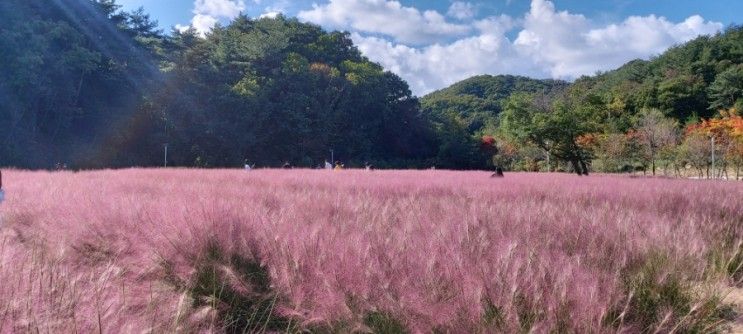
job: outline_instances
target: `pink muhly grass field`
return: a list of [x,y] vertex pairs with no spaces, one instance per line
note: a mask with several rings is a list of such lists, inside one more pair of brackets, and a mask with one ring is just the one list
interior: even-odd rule
[[0,332],[324,332],[435,332],[654,332],[719,330],[724,324],[723,287],[743,278],[741,243],[743,235],[743,183],[548,174],[509,174],[503,179],[492,179],[484,172],[417,171],[213,170],[131,170],[71,173],[9,171],[5,174],[7,201],[0,205]]

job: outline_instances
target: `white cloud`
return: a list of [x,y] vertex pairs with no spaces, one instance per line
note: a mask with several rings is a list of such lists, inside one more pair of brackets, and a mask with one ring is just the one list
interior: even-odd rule
[[216,17],[221,17],[232,18],[237,16],[241,12],[245,10],[245,4],[243,0],[195,0],[194,7],[194,13],[199,14],[208,15]]
[[[261,19],[266,17],[270,18],[274,18],[281,14],[285,13],[289,4],[289,0],[280,0],[269,6],[265,7],[264,13],[259,16]],[[260,3],[261,0],[253,0],[257,2],[255,3]]]
[[630,17],[619,25],[613,24],[601,29],[590,30],[586,35],[587,43],[594,47],[609,48],[620,45],[627,50],[639,53],[647,52],[660,53],[664,51],[666,46],[673,43],[690,40],[701,34],[713,34],[723,28],[721,23],[705,22],[703,18],[697,15],[688,18],[683,22],[676,24],[671,23],[664,18],[652,15],[647,17]]
[[[197,30],[202,35],[206,34],[216,24],[222,20],[229,20],[235,18],[246,9],[245,0],[195,0],[193,12],[194,16],[191,22],[191,26]],[[188,28],[181,25],[175,26],[179,30],[184,30]],[[261,0],[253,0],[258,4]]]
[[661,53],[670,46],[688,41],[699,35],[712,34],[724,28],[721,23],[707,22],[701,17],[697,15],[690,17],[683,22],[675,24],[662,17],[652,15],[644,17],[633,16],[618,24],[613,24],[603,27],[594,27],[591,21],[582,15],[571,14],[566,11],[556,11],[553,3],[546,0],[533,0],[530,11],[524,18],[523,30],[519,33],[514,45],[518,50],[540,66],[553,77],[571,79],[581,75],[589,75],[601,70],[613,69],[632,59],[649,57]]
[[464,36],[471,32],[471,27],[465,24],[451,23],[439,12],[431,10],[421,11],[412,7],[405,7],[399,1],[379,0],[331,0],[325,5],[313,4],[313,9],[299,12],[298,17],[303,20],[319,24],[331,28],[348,29],[360,32],[385,35],[397,42],[413,44],[431,43],[444,39]]
[[261,18],[275,18],[284,13],[280,12],[281,11],[267,11],[265,12],[258,17]]
[[475,16],[477,11],[475,7],[472,3],[468,2],[458,1],[454,1],[450,6],[447,13],[448,16],[461,20],[470,19]]
[[446,86],[472,76],[487,73],[508,73],[543,76],[532,62],[522,60],[504,34],[513,26],[513,20],[505,15],[474,22],[480,33],[474,36],[460,39],[449,44],[435,44],[418,48],[392,42],[376,37],[366,37],[356,33],[351,35],[361,52],[371,59],[378,62],[387,69],[406,79],[415,93],[421,95]]
[[176,24],[175,27],[176,30],[182,33],[183,33],[189,30],[191,27],[190,25],[186,25]]
[[218,18],[210,15],[201,14],[197,14],[193,17],[191,25],[202,35],[209,31],[219,22]]
[[[521,18],[513,18],[505,15],[478,20],[467,20],[460,24],[467,27],[468,35],[451,40],[447,34],[425,36],[434,41],[420,46],[406,40],[420,41],[424,38],[413,38],[385,25],[380,19],[370,18],[362,23],[353,20],[362,18],[339,10],[338,4],[358,3],[363,1],[332,0],[328,5],[314,7],[313,11],[305,12],[304,18],[326,25],[350,29],[355,43],[366,56],[407,80],[415,93],[421,95],[447,86],[455,82],[477,74],[508,74],[569,79],[615,68],[633,59],[654,56],[676,44],[682,43],[701,35],[715,33],[723,28],[723,24],[706,21],[701,16],[692,16],[678,24],[658,16],[630,17],[617,24],[599,26],[583,15],[557,10],[552,2],[547,0],[532,0],[530,11]],[[390,10],[398,26],[423,27],[415,30],[425,30],[429,28],[420,22],[421,17],[399,18],[394,14],[404,8],[392,6]],[[506,36],[514,29],[519,29],[516,39],[512,41]],[[391,1],[369,0],[363,3],[375,3],[378,7]],[[366,27],[376,21],[377,29]],[[421,12],[408,7],[407,11]],[[347,9],[360,9],[355,7],[341,7]],[[382,15],[374,12],[370,16]]]
[[[615,24],[599,25],[583,15],[556,9],[554,3],[548,0],[531,0],[530,10],[521,17],[493,16],[477,20],[476,6],[466,1],[453,1],[445,16],[436,11],[407,7],[394,0],[325,0],[319,4],[313,4],[312,8],[298,13],[299,19],[319,24],[329,29],[351,30],[354,42],[365,55],[408,81],[415,94],[422,95],[474,75],[483,74],[508,74],[569,79],[615,68],[633,59],[657,55],[673,45],[685,42],[700,35],[716,33],[723,28],[723,24],[707,21],[696,14],[676,24],[660,16],[633,16]],[[246,8],[245,1],[264,7],[263,17],[273,17],[287,10],[290,0],[195,0],[192,26],[203,34],[217,23],[235,17]],[[515,29],[517,33],[514,41],[508,38]]]

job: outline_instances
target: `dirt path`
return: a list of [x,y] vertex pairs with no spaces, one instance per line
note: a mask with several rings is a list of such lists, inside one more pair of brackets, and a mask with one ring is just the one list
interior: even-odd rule
[[730,323],[730,333],[743,334],[743,288],[731,287],[724,301],[728,303],[734,304],[737,313],[737,317],[734,321]]

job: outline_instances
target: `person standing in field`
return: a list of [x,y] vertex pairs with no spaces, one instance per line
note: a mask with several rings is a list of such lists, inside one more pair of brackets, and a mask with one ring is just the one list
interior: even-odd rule
[[340,161],[336,161],[335,164],[335,168],[333,169],[337,171],[339,170],[343,170],[344,168],[343,163],[342,165]]

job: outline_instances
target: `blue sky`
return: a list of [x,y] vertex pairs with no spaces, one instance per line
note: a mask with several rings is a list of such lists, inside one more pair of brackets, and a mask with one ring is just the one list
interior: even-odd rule
[[732,24],[741,23],[739,13],[743,13],[743,0],[497,0],[491,1],[461,0],[275,0],[118,0],[128,11],[141,6],[156,19],[164,30],[191,25],[205,34],[215,22],[225,23],[242,11],[252,17],[281,13],[331,29],[350,30],[357,46],[366,56],[406,79],[415,93],[421,95],[476,74],[516,74],[542,78],[558,78],[570,80],[579,76],[612,69],[632,59],[653,57],[673,45],[682,43],[700,35],[713,34]]
[[[742,24],[743,1],[737,0],[710,0],[706,1],[694,0],[555,0],[555,5],[561,9],[583,14],[599,21],[618,21],[632,15],[655,15],[664,16],[673,21],[680,21],[692,15],[697,14],[709,20],[720,22],[726,25],[734,23]],[[119,0],[126,10],[132,10],[142,6],[158,21],[166,31],[177,24],[187,24],[193,16],[194,0]],[[478,8],[478,16],[484,16],[498,14],[517,16],[528,11],[531,2],[527,0],[497,0],[493,1],[472,1]],[[403,0],[401,4],[422,9],[433,9],[445,13],[453,1],[447,0]],[[311,8],[313,3],[324,3],[317,0],[284,1],[288,15],[296,15],[300,9]],[[264,12],[266,7],[270,7],[281,2],[264,0],[259,4],[252,1],[246,1],[248,15],[257,16]]]

